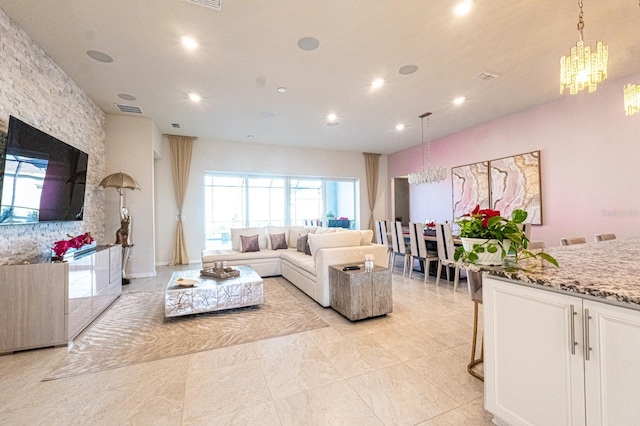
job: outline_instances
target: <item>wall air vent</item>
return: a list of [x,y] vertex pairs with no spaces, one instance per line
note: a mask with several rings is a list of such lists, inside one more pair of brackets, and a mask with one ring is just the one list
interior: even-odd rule
[[475,79],[486,81],[496,79],[500,76],[497,74],[486,71],[483,71],[472,77]]
[[173,123],[170,125],[174,128],[180,128],[180,124],[178,123]]
[[198,5],[219,11],[222,11],[222,0],[183,0],[187,2]]
[[125,113],[141,114],[143,113],[140,107],[136,106],[127,105],[121,104],[115,104],[119,111]]

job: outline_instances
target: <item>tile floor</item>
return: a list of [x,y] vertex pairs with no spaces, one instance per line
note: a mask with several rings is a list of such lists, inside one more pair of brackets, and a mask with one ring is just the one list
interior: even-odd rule
[[[28,351],[0,357],[0,424],[5,425],[193,425],[491,425],[491,415],[483,409],[483,384],[466,372],[472,337],[472,308],[464,279],[455,295],[452,285],[442,281],[437,289],[433,281],[423,284],[423,274],[414,273],[412,279],[403,278],[401,272],[393,274],[394,312],[386,316],[352,323],[329,308],[323,308],[292,286],[291,290],[330,326],[307,332],[91,374],[45,382],[40,381],[67,351],[64,347]],[[184,267],[159,267],[157,277],[133,280],[123,291],[162,290],[173,271]]]

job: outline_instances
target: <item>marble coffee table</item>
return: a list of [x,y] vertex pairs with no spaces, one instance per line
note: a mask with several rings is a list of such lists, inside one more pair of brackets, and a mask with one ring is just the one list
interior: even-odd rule
[[[199,270],[187,270],[174,272],[166,288],[165,295],[165,317],[172,317],[256,305],[264,303],[263,286],[263,279],[249,266],[233,266],[240,271],[240,276],[224,279],[216,279],[212,277],[201,276]],[[176,281],[179,277],[199,280],[194,286],[190,287],[179,286]]]

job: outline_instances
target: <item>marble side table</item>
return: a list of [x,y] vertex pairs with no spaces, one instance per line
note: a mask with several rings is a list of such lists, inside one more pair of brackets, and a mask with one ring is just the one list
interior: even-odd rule
[[329,267],[330,289],[330,306],[347,318],[352,321],[384,315],[391,312],[393,308],[391,274],[390,269],[375,265],[373,272],[365,272],[362,264],[360,270],[343,271],[344,266],[351,265],[333,265]]

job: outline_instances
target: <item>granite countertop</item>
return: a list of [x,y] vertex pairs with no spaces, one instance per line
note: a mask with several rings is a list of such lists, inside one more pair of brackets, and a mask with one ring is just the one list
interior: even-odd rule
[[640,310],[640,239],[614,240],[560,247],[546,248],[545,252],[555,257],[560,266],[558,268],[540,259],[520,261],[518,267],[479,267],[475,265],[464,265],[467,269],[486,272],[490,275],[502,277],[555,290],[571,292],[591,298],[606,299],[602,301],[620,305],[632,305],[628,307]]

